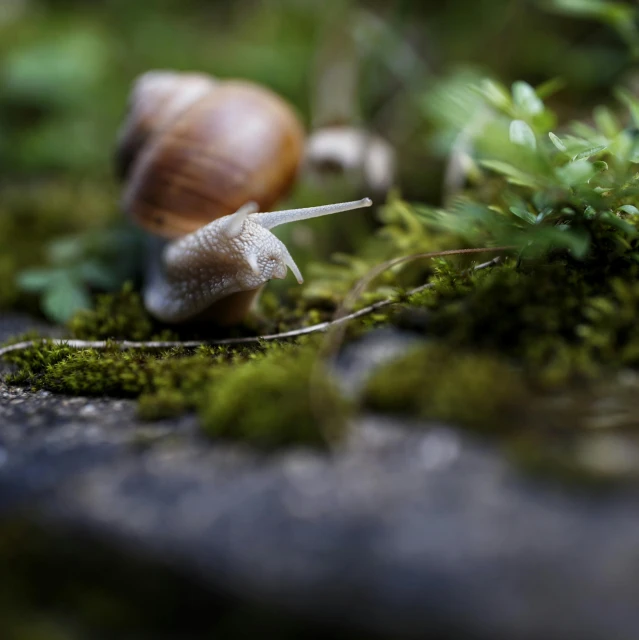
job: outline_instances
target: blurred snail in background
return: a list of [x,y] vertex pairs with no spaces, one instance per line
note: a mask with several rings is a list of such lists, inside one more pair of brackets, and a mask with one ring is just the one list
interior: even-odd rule
[[300,284],[303,278],[286,247],[270,230],[278,225],[372,205],[369,199],[302,209],[267,212],[290,190],[302,162],[305,140],[303,128],[292,108],[272,91],[252,83],[238,80],[218,81],[204,74],[151,71],[139,77],[134,86],[126,119],[121,132],[116,155],[117,171],[124,181],[123,208],[149,235],[149,254],[143,296],[146,309],[158,319],[170,323],[208,320],[220,325],[236,324],[245,317],[262,286],[272,278],[284,278],[289,267]]

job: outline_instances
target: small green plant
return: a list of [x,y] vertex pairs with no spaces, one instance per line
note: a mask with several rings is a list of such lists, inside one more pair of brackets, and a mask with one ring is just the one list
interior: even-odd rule
[[397,314],[394,321],[402,327],[440,338],[456,348],[477,349],[501,354],[513,359],[523,367],[529,381],[544,387],[564,387],[573,379],[595,379],[609,370],[638,365],[639,335],[634,320],[639,312],[639,289],[636,284],[639,267],[632,259],[619,258],[587,269],[583,263],[564,260],[545,265],[522,267],[513,260],[490,271],[462,274],[441,263],[433,280],[434,287],[410,298],[410,308]]
[[22,291],[39,294],[41,308],[46,317],[58,323],[65,323],[78,311],[92,308],[91,292],[95,290],[102,291],[117,291],[127,279],[137,276],[140,266],[139,262],[141,237],[131,229],[117,229],[88,232],[78,235],[58,237],[48,243],[46,253],[48,266],[23,270],[17,274],[17,285]]
[[450,152],[461,171],[459,189],[451,195],[450,207],[446,209],[416,207],[425,224],[460,235],[473,245],[510,245],[524,257],[545,256],[552,250],[566,250],[576,259],[596,258],[594,241],[602,229],[613,227],[616,232],[608,237],[622,250],[628,250],[637,234],[639,183],[639,138],[636,132],[639,125],[639,101],[626,91],[618,90],[619,100],[627,113],[619,115],[606,107],[598,107],[593,114],[593,125],[575,121],[564,130],[557,130],[557,117],[540,99],[554,87],[542,87],[536,90],[524,82],[516,82],[510,91],[495,81],[484,79],[469,86],[458,98],[465,106],[465,112],[471,114],[467,129],[451,140]]

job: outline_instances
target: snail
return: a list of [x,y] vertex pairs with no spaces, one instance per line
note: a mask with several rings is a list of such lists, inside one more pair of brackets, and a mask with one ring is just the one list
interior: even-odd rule
[[122,208],[149,234],[147,270],[143,294],[144,304],[151,315],[169,324],[206,320],[221,325],[236,324],[246,316],[263,285],[272,278],[284,278],[289,268],[300,284],[303,277],[285,245],[270,230],[278,225],[372,205],[371,199],[283,211],[269,211],[272,206],[287,194],[295,179],[304,151],[304,129],[290,106],[279,96],[262,86],[239,80],[218,81],[204,74],[154,71],[142,75],[135,83],[116,152],[117,171],[124,182]]

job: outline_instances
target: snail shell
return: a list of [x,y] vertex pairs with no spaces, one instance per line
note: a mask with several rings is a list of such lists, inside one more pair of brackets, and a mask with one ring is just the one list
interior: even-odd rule
[[236,80],[218,81],[201,74],[182,74],[171,72],[150,72],[139,79],[134,87],[129,114],[121,135],[117,156],[119,173],[127,179],[123,202],[124,209],[145,229],[164,238],[175,238],[191,232],[220,217],[234,212],[248,201],[255,201],[260,211],[267,211],[288,192],[294,181],[303,155],[304,133],[301,123],[291,107],[272,91],[250,82]]

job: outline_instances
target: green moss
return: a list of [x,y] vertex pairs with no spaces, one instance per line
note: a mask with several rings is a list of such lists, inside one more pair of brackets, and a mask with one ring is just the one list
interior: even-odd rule
[[[116,345],[105,350],[87,349],[80,350],[45,342],[9,355],[8,360],[18,367],[18,372],[8,377],[8,382],[72,394],[139,398],[139,415],[148,420],[178,415],[194,408],[199,411],[205,429],[211,436],[244,440],[263,447],[297,444],[324,445],[329,437],[337,437],[344,429],[345,405],[334,385],[325,374],[312,376],[316,359],[316,342],[307,340],[305,345],[292,344],[242,347],[200,347],[193,353],[178,349],[164,351],[140,350],[120,351]],[[318,406],[329,413],[317,416]]]
[[517,265],[514,261],[477,273],[456,273],[441,265],[433,281],[434,287],[410,298],[408,309],[396,314],[395,321],[399,326],[442,338],[451,346],[498,352],[521,363],[530,379],[546,387],[561,386],[573,379],[594,379],[608,369],[636,365],[639,361],[639,329],[634,320],[639,310],[638,265],[630,256],[613,256],[584,264],[562,258],[543,265]]
[[102,294],[96,297],[95,309],[78,311],[71,319],[68,324],[69,330],[74,338],[87,340],[122,339],[137,341],[154,340],[170,340],[176,338],[168,329],[160,330],[144,307],[139,293],[134,291],[131,284],[127,283],[119,293],[113,294]]
[[537,477],[550,478],[575,487],[601,490],[618,487],[632,478],[622,470],[610,469],[606,470],[594,469],[580,460],[571,446],[574,439],[550,437],[546,434],[536,434],[528,432],[511,438],[504,443],[503,450],[506,456],[520,469]]
[[522,375],[509,363],[494,355],[483,353],[475,353],[453,349],[444,345],[429,343],[413,349],[406,355],[378,369],[371,377],[364,392],[363,401],[368,408],[380,411],[411,415],[424,419],[435,419],[475,427],[487,432],[503,431],[505,427],[509,427],[518,414],[522,413],[529,398]]
[[226,372],[224,376],[209,384],[200,406],[200,417],[205,430],[213,436],[227,438],[240,438],[260,447],[268,448],[294,444],[323,445],[342,434],[345,427],[346,403],[341,397],[334,383],[325,372],[316,370],[316,356],[314,348],[289,346],[271,351],[267,357],[256,359]]
[[171,392],[180,394],[184,408],[193,407],[200,387],[218,372],[222,366],[240,356],[230,349],[218,348],[202,348],[190,356],[180,350],[168,350],[164,352],[139,350],[121,351],[115,346],[103,350],[91,349],[80,350],[44,342],[23,351],[11,353],[8,359],[19,367],[18,372],[9,377],[9,382],[25,384],[54,391],[79,395],[103,395],[136,397],[142,394],[160,394]]

